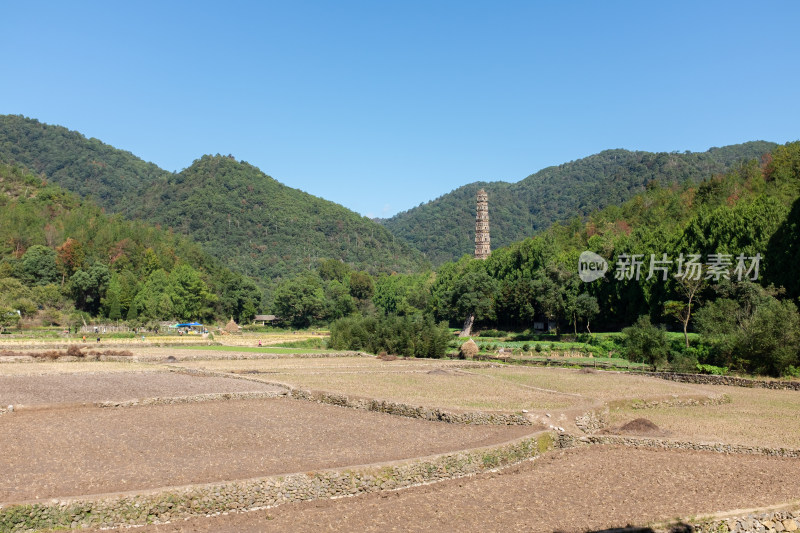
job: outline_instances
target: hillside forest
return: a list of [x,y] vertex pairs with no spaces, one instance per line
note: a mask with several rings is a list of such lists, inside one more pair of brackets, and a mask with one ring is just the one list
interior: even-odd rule
[[[800,252],[800,142],[777,146],[757,142],[669,159],[630,174],[643,185],[637,194],[611,197],[602,209],[572,212],[562,207],[581,195],[560,181],[567,203],[553,206],[546,216],[567,215],[526,237],[495,248],[486,261],[465,256],[435,266],[382,226],[334,204],[284,186],[252,166],[227,156],[204,156],[180,173],[166,173],[97,141],[28,119],[3,117],[11,125],[0,148],[0,256],[0,329],[73,325],[93,321],[117,321],[150,327],[162,320],[238,321],[247,324],[257,312],[277,314],[288,328],[330,325],[332,347],[380,350],[407,355],[442,355],[451,341],[450,328],[460,328],[470,316],[477,331],[497,328],[532,333],[538,323],[558,336],[591,338],[595,332],[622,331],[640,358],[655,366],[664,363],[687,367],[702,364],[773,375],[799,374],[800,318],[797,308],[800,286],[795,270]],[[608,273],[589,283],[579,278],[579,256],[587,250],[608,262]],[[80,188],[96,179],[84,169],[113,167],[115,157],[123,170],[111,172],[99,181],[139,181],[107,195],[103,186]],[[662,339],[666,328],[684,334],[680,346],[667,346]],[[759,154],[741,160],[743,147]],[[496,216],[490,199],[493,241]],[[685,169],[671,176],[664,168]],[[686,156],[697,164],[676,163]],[[604,152],[597,161],[606,161],[612,154]],[[75,149],[75,160],[63,156]],[[679,275],[691,267],[694,276]],[[599,179],[614,181],[605,172]]]
[[415,272],[430,266],[422,253],[391,234],[385,227],[342,206],[282,184],[255,167],[228,155],[204,155],[179,172],[168,172],[131,154],[62,127],[15,115],[0,115],[0,162],[20,167],[52,184],[56,184],[101,207],[107,212],[161,227],[186,236],[233,271],[253,279],[264,293],[268,304],[275,285],[283,279],[312,269],[318,260],[328,258],[340,260],[376,275],[382,272]]
[[422,251],[434,266],[455,260],[472,251],[474,244],[474,204],[477,191],[482,188],[488,192],[493,247],[500,248],[530,237],[546,229],[552,224],[575,216],[582,217],[607,206],[618,205],[644,190],[648,183],[658,181],[662,186],[681,185],[694,185],[712,175],[726,173],[745,161],[758,158],[776,146],[772,143],[759,141],[711,149],[705,152],[657,153],[617,149],[604,151],[578,160],[546,168],[515,183],[499,182],[476,182],[461,187],[439,198],[382,221],[393,234]]

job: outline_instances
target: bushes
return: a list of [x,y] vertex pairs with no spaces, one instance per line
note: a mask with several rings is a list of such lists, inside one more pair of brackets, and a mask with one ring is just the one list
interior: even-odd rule
[[351,317],[340,319],[331,324],[329,346],[333,349],[361,350],[373,353],[384,351],[390,354],[418,357],[444,357],[451,336],[446,323],[436,324],[431,317],[388,315],[390,316]]
[[664,328],[652,325],[648,316],[644,315],[639,317],[633,326],[623,329],[623,333],[628,354],[628,357],[631,361],[637,359],[650,365],[656,370],[658,365],[662,364],[666,361],[668,352],[668,344]]
[[729,369],[726,367],[718,367],[713,365],[705,364],[697,364],[696,367],[697,371],[702,374],[721,375],[726,375]]
[[708,362],[718,366],[778,377],[787,373],[790,367],[800,365],[800,314],[793,302],[776,298],[779,292],[770,288],[766,289],[751,283],[741,283],[728,292],[735,298],[719,298],[698,311],[695,316],[698,328],[712,348],[712,356],[706,361],[699,357],[701,362]]

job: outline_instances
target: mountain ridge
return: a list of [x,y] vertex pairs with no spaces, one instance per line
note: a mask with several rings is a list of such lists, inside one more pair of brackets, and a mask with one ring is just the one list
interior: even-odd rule
[[168,172],[127,152],[63,127],[50,125],[18,115],[0,115],[0,162],[19,165],[85,198],[92,198],[105,209],[131,218],[168,226],[198,241],[215,256],[239,272],[259,279],[263,288],[269,288],[274,282],[308,268],[316,259],[331,258],[351,263],[354,268],[373,272],[415,271],[428,265],[421,254],[405,243],[396,239],[382,226],[342,206],[283,184],[249,163],[237,161],[230,156],[202,156],[180,172]]
[[621,203],[644,189],[648,182],[656,180],[665,185],[690,181],[696,183],[715,174],[729,171],[741,162],[759,157],[778,145],[764,141],[753,141],[736,145],[711,148],[704,152],[652,152],[611,149],[563,164],[547,167],[516,182],[494,181],[480,181],[467,184],[426,203],[381,221],[393,233],[421,250],[435,266],[472,252],[474,244],[474,209],[477,190],[483,187],[489,195],[489,213],[492,243],[493,247],[504,246],[528,237],[556,222],[564,221],[575,216],[584,217],[596,209]]

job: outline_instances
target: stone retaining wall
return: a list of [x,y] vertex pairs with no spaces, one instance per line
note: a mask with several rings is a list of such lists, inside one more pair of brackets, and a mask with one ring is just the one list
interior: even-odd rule
[[255,399],[268,399],[287,396],[288,392],[268,391],[250,391],[246,392],[220,393],[211,393],[173,397],[158,397],[114,402],[116,401],[96,402],[92,406],[103,408],[119,408],[150,405],[169,405],[176,404],[197,403],[209,401],[244,400]]
[[595,410],[589,411],[575,418],[575,426],[585,433],[592,433],[608,426],[609,411],[607,407],[600,410]]
[[430,408],[383,400],[351,398],[341,394],[295,389],[291,389],[290,394],[293,398],[363,410],[373,411],[412,418],[458,424],[485,425],[531,425],[532,421],[523,414],[509,413],[465,412],[450,412],[435,408]]
[[694,522],[690,523],[696,533],[773,533],[797,531],[800,527],[800,507],[794,510],[759,513],[751,513],[745,516],[733,517]]
[[0,506],[0,532],[16,532],[47,528],[109,527],[171,521],[193,516],[266,508],[285,503],[347,496],[384,490],[391,490],[481,473],[534,458],[552,447],[552,437],[548,432],[536,436],[526,437],[498,446],[445,454],[421,459],[352,468],[274,476],[248,480],[182,487],[155,491],[114,495],[100,498],[82,498]]
[[610,402],[614,405],[624,405],[634,409],[649,409],[661,407],[677,407],[700,406],[710,406],[731,403],[732,399],[728,394],[718,394],[720,395],[707,396],[685,397],[654,399],[642,399],[624,400],[616,402]]
[[662,379],[686,383],[709,385],[723,385],[753,388],[758,388],[795,390],[800,391],[800,381],[763,380],[744,378],[733,376],[724,376],[705,374],[695,374],[664,372],[636,372],[633,374],[655,377]]
[[800,449],[782,448],[776,448],[716,443],[701,443],[686,441],[677,441],[666,439],[604,435],[577,436],[568,434],[560,434],[556,443],[557,448],[569,448],[586,445],[619,445],[638,448],[669,449],[706,451],[727,454],[764,455],[769,456],[793,458],[800,458]]
[[532,425],[531,419],[520,413],[497,413],[476,411],[460,412],[452,412],[436,408],[431,408],[384,400],[364,398],[354,398],[343,394],[320,391],[298,389],[284,383],[255,379],[247,375],[226,373],[201,369],[193,369],[181,367],[172,367],[172,371],[180,373],[206,375],[249,380],[257,382],[281,387],[287,389],[290,397],[301,400],[355,409],[385,413],[398,416],[457,424],[482,425]]

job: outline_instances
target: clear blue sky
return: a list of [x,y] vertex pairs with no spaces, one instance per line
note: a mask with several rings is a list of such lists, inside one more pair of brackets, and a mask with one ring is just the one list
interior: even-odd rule
[[77,130],[171,170],[180,170],[205,153],[231,154],[257,166],[281,182],[344,205],[367,216],[386,216],[415,206],[474,180],[517,181],[540,169],[611,148],[702,151],[711,147],[759,139],[782,142],[800,139],[800,2],[603,2],[343,1],[227,2],[49,2],[0,0],[0,113],[24,115]]

